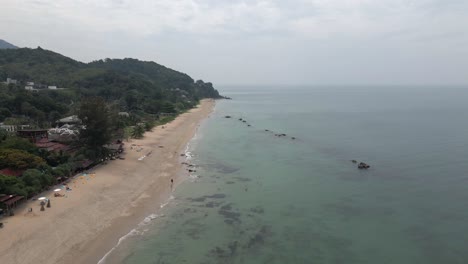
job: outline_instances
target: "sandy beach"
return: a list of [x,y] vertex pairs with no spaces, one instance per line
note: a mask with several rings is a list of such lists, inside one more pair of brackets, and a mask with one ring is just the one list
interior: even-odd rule
[[[91,169],[86,176],[78,176],[68,183],[71,191],[60,191],[67,197],[54,197],[53,191],[41,194],[50,199],[52,207],[40,212],[39,201],[27,201],[15,212],[15,216],[2,219],[5,226],[0,231],[0,264],[19,264],[40,263],[44,264],[61,263],[96,263],[117,244],[119,238],[127,234],[150,213],[155,213],[171,194],[171,178],[175,181],[174,185],[183,180],[186,168],[181,165],[180,159],[186,145],[194,135],[201,121],[210,114],[215,104],[214,100],[203,100],[199,106],[179,116],[171,123],[154,128],[152,132],[146,132],[144,139],[125,142],[124,160],[111,160],[107,164]],[[28,208],[33,208],[33,212],[28,212]]]

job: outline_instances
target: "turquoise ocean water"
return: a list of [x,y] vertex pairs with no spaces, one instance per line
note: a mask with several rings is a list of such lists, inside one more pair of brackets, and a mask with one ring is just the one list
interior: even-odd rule
[[[214,113],[203,124],[187,149],[192,155],[190,162],[197,165],[195,174],[177,188],[168,204],[156,214],[149,217],[132,232],[108,255],[106,263],[148,264],[153,263],[355,263],[363,264],[386,263],[411,264],[468,263],[468,89],[443,87],[222,87],[220,92],[234,99],[218,101]],[[358,170],[352,159],[366,162],[372,166],[369,170]],[[285,133],[286,137],[276,137],[274,133]],[[244,118],[247,124],[237,119]]]

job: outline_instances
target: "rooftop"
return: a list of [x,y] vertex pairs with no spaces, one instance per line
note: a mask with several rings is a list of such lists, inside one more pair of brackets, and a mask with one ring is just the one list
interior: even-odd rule
[[17,170],[9,168],[5,168],[0,170],[0,174],[3,174],[4,175],[17,177],[21,176],[23,172],[23,170]]
[[81,122],[81,121],[78,117],[77,115],[73,115],[68,117],[67,117],[57,120],[58,123],[72,123]]

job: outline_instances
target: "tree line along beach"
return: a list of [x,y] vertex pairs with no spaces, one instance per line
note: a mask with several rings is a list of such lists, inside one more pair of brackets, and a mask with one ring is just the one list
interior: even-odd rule
[[[1,230],[2,236],[10,238],[0,241],[0,259],[2,263],[95,263],[117,243],[118,239],[127,233],[147,215],[154,212],[168,197],[171,191],[171,179],[174,179],[176,184],[182,179],[179,175],[187,173],[180,161],[180,153],[194,134],[200,121],[207,117],[214,107],[214,100],[203,100],[199,107],[181,115],[163,128],[158,127],[152,132],[146,133],[144,138],[130,141],[127,145],[136,144],[141,150],[126,148],[124,152],[125,160],[115,160],[91,170],[89,178],[78,175],[70,183],[72,190],[64,197],[53,197],[53,190],[42,194],[51,200],[52,206],[43,212],[39,210],[39,201],[29,201],[21,206],[13,217],[5,219],[7,226]],[[137,160],[149,150],[153,153],[142,160]],[[33,213],[28,212],[28,208],[33,208]]]
[[208,116],[212,110],[216,99],[222,98],[212,84],[193,79],[189,76],[155,63],[129,59],[108,59],[83,63],[45,49],[13,48],[0,49],[0,124],[0,219],[2,236],[10,239],[0,241],[0,263],[55,263],[76,262],[78,258],[83,258],[80,263],[96,262],[136,223],[148,212],[154,212],[155,205],[164,201],[178,182],[183,171],[179,153],[193,136],[200,121]]

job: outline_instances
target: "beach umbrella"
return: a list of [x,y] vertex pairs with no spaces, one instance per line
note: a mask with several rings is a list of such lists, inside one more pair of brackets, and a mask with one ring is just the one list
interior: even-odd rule
[[42,197],[38,198],[39,201],[46,200],[48,198],[44,197]]
[[55,189],[54,192],[58,192],[62,190],[60,189]]

